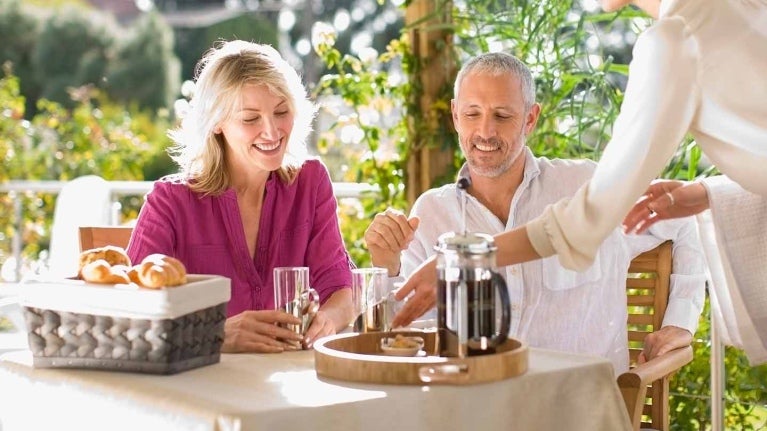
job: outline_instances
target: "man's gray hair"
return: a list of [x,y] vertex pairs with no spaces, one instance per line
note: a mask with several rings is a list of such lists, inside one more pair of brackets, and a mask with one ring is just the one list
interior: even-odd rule
[[510,73],[519,78],[522,92],[522,96],[525,106],[527,112],[535,102],[535,83],[529,69],[524,63],[514,56],[503,52],[495,52],[493,53],[484,53],[474,57],[463,64],[456,77],[454,88],[454,98],[458,97],[460,86],[466,76],[473,73],[487,73],[494,76],[498,76],[506,73]]

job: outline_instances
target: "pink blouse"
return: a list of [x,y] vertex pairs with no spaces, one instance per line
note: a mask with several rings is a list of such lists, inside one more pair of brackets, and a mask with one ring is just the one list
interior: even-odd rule
[[281,266],[309,266],[310,284],[318,293],[323,304],[333,292],[351,285],[351,269],[353,265],[345,249],[336,212],[337,206],[328,172],[320,160],[308,160],[304,164],[296,180],[290,185],[284,184],[274,172],[267,181],[254,259],[249,255],[235,192],[231,188],[217,196],[203,196],[190,190],[185,181],[176,176],[165,177],[156,182],[141,210],[127,250],[132,261],[138,262],[151,253],[161,253],[176,257],[183,262],[190,274],[217,274],[231,279],[231,299],[228,305],[228,317],[246,310],[272,309],[274,305],[273,284],[273,268]]

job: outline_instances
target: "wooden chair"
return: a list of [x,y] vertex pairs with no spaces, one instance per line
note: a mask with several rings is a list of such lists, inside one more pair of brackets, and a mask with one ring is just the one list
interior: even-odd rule
[[80,251],[110,245],[127,248],[133,228],[130,226],[80,226],[79,231]]
[[669,430],[669,380],[672,374],[683,366],[691,362],[693,355],[691,346],[680,348],[639,365],[635,365],[642,348],[645,336],[651,332],[660,329],[667,306],[672,265],[672,243],[668,241],[653,249],[638,256],[630,263],[627,287],[629,314],[628,318],[630,362],[634,366],[628,371],[620,375],[617,380],[634,430],[649,429],[664,431]]

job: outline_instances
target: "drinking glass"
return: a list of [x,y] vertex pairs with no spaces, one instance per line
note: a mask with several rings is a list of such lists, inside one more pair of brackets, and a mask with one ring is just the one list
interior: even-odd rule
[[274,293],[275,309],[286,312],[300,319],[301,324],[281,324],[281,326],[303,336],[308,328],[319,306],[319,298],[317,292],[309,286],[309,267],[275,267],[274,272]]
[[352,270],[352,295],[356,319],[354,323],[354,331],[359,332],[368,332],[389,331],[391,318],[391,301],[388,289],[388,276],[387,269],[374,267],[372,268],[357,268]]

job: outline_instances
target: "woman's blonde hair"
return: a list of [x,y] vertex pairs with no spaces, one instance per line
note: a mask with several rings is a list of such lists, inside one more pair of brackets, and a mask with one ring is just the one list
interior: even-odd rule
[[189,109],[180,126],[168,134],[175,143],[169,152],[194,191],[214,195],[220,194],[230,186],[230,174],[226,168],[225,154],[226,148],[223,134],[213,133],[218,124],[232,117],[240,105],[243,86],[250,84],[265,85],[275,94],[284,97],[294,115],[293,129],[288,139],[287,150],[282,165],[277,172],[280,178],[288,184],[294,180],[307,157],[306,140],[311,130],[311,124],[317,110],[308,97],[297,71],[285,61],[275,49],[269,46],[238,40],[221,43],[206,52],[196,67],[196,85]]

